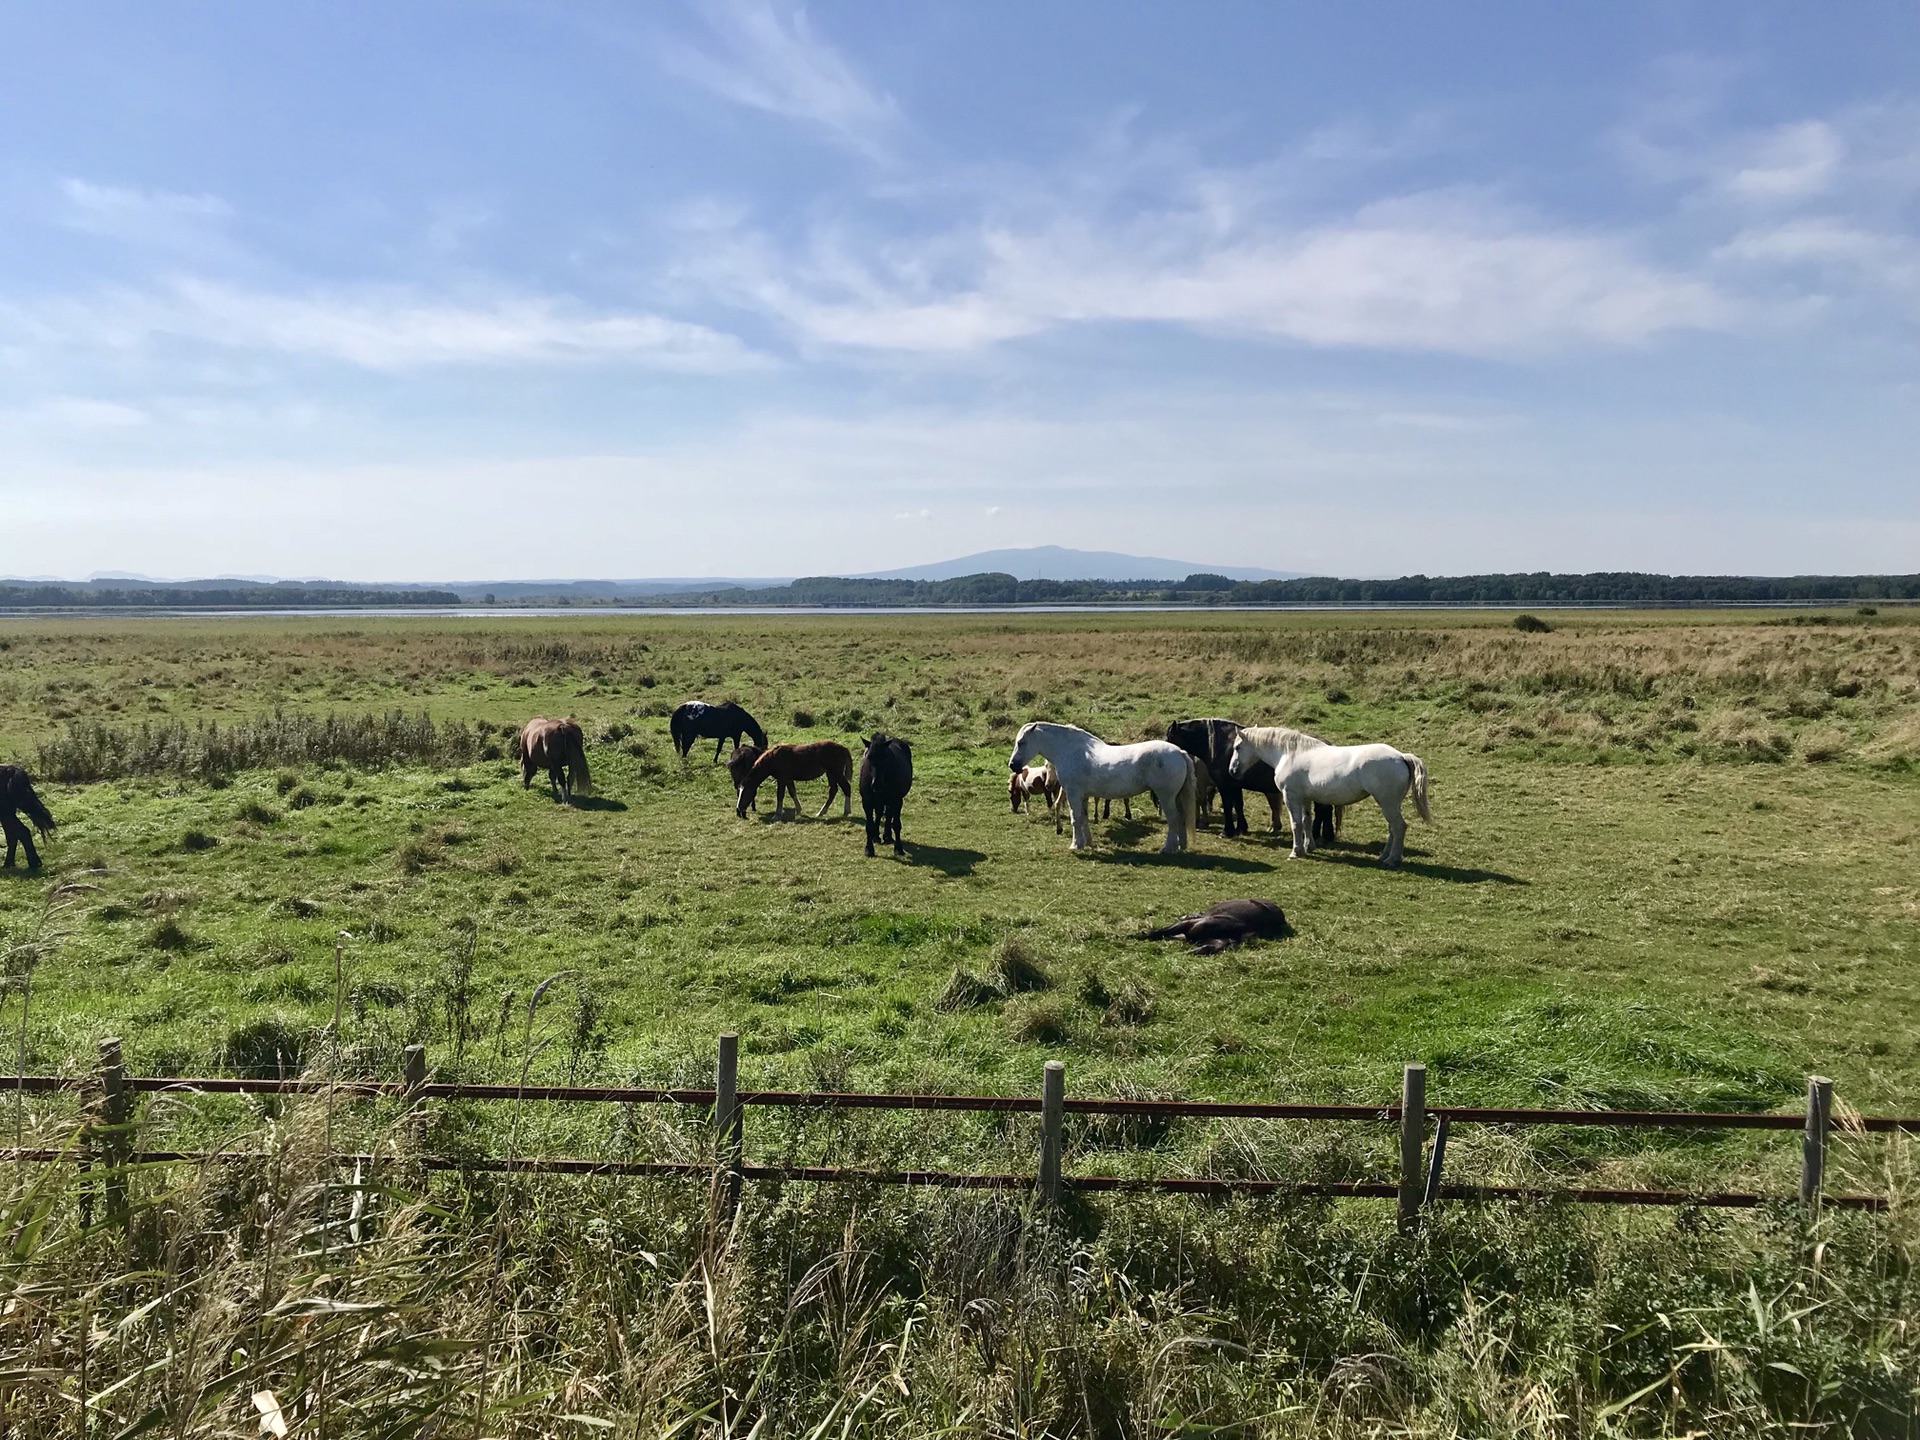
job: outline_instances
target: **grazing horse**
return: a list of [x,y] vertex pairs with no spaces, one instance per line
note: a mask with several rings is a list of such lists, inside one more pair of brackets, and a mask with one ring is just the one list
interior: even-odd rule
[[1306,824],[1306,806],[1314,801],[1348,806],[1371,794],[1387,821],[1389,834],[1380,864],[1395,869],[1402,862],[1406,824],[1399,805],[1410,790],[1420,818],[1430,822],[1425,765],[1416,757],[1383,744],[1301,747],[1290,741],[1297,733],[1278,727],[1247,727],[1234,742],[1229,769],[1239,777],[1258,759],[1274,766],[1276,782],[1288,807],[1293,835],[1291,858],[1300,858],[1314,850],[1316,841]]
[[837,793],[843,798],[843,815],[850,815],[852,788],[852,758],[847,748],[835,741],[822,740],[800,744],[783,743],[764,749],[739,745],[727,763],[737,789],[736,813],[743,818],[755,802],[759,786],[768,778],[776,779],[776,818],[782,814],[783,797],[791,793],[796,817],[801,813],[795,782],[826,777],[829,786],[826,800],[815,818],[825,815]]
[[905,853],[901,833],[901,805],[912,784],[912,759],[910,745],[906,740],[876,732],[868,742],[862,756],[859,773],[859,786],[866,826],[866,856],[874,856],[876,842],[887,843],[890,837],[896,856]]
[[[1170,725],[1165,738],[1188,752],[1211,779],[1220,796],[1223,839],[1250,832],[1244,809],[1244,790],[1252,790],[1267,796],[1272,819],[1271,834],[1279,834],[1282,803],[1272,767],[1262,760],[1251,764],[1243,777],[1234,777],[1229,767],[1233,743],[1243,728],[1234,721],[1216,717],[1176,721]],[[1313,815],[1313,836],[1317,844],[1331,843],[1339,826],[1333,806],[1315,803]],[[1327,742],[1302,732],[1288,731],[1297,738],[1295,748],[1313,748]]]
[[1168,822],[1162,855],[1185,849],[1195,825],[1196,785],[1194,762],[1179,747],[1157,740],[1114,746],[1075,726],[1032,721],[1019,730],[1009,761],[1009,771],[1017,771],[1042,755],[1050,762],[1059,778],[1073,822],[1072,850],[1086,850],[1091,842],[1087,805],[1090,798],[1121,798],[1150,790]]
[[546,770],[554,800],[570,803],[576,788],[582,796],[592,795],[592,783],[584,751],[584,736],[580,726],[570,717],[562,720],[534,717],[520,730],[518,738],[524,789],[529,787],[534,774],[541,769]]
[[729,741],[738,749],[743,736],[751,739],[753,745],[763,750],[768,746],[767,736],[761,726],[744,708],[730,701],[716,704],[696,700],[683,703],[673,711],[670,720],[670,732],[675,749],[682,760],[686,759],[695,740],[710,738],[716,739],[714,763],[719,763],[723,745]]
[[1058,780],[1051,766],[1044,762],[1024,767],[1010,776],[1009,789],[1012,813],[1021,813],[1024,804],[1029,814],[1033,813],[1033,802],[1037,800],[1044,804],[1049,812],[1056,812],[1061,792]]
[[28,871],[38,870],[41,864],[31,830],[19,820],[19,812],[23,812],[44,841],[50,839],[56,823],[34,791],[28,773],[22,766],[0,765],[0,829],[4,830],[7,846],[5,869],[15,868],[17,847],[24,845]]

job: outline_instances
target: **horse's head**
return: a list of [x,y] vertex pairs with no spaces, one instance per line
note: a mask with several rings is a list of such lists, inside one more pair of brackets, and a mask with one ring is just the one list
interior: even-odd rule
[[1260,759],[1259,753],[1244,731],[1234,738],[1228,762],[1228,773],[1237,778],[1243,774]]
[[1017,772],[1031,762],[1037,753],[1038,736],[1037,729],[1037,722],[1029,722],[1018,732],[1008,764],[1010,772]]

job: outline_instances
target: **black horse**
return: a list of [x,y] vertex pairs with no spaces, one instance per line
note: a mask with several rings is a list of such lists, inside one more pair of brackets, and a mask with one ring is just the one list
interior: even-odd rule
[[670,716],[670,732],[677,752],[684,761],[696,740],[710,738],[716,739],[715,763],[719,763],[723,746],[730,741],[737,747],[743,735],[750,738],[755,746],[765,750],[768,744],[767,736],[757,721],[740,706],[732,702],[713,704],[697,700],[683,703]]
[[873,857],[876,844],[891,841],[896,855],[904,853],[901,831],[901,810],[903,801],[912,784],[912,760],[910,746],[906,740],[876,732],[868,742],[860,762],[859,784],[866,824],[866,856]]
[[57,825],[37,796],[23,767],[0,764],[0,829],[4,830],[7,846],[5,869],[15,868],[17,848],[24,844],[28,871],[39,869],[41,863],[31,831],[18,817],[22,811],[45,841]]
[[[1244,809],[1244,790],[1265,794],[1272,814],[1272,833],[1279,833],[1282,804],[1272,767],[1263,761],[1257,761],[1236,778],[1228,768],[1234,743],[1241,730],[1239,723],[1220,718],[1179,720],[1169,725],[1165,739],[1187,751],[1211,778],[1220,798],[1223,838],[1249,831]],[[1333,806],[1315,803],[1311,825],[1315,844],[1333,842],[1335,821]]]

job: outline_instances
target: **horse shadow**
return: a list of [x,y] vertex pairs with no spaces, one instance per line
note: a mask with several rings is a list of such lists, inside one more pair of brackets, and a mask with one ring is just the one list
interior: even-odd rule
[[1095,850],[1085,857],[1098,864],[1126,866],[1171,866],[1184,869],[1228,872],[1238,874],[1271,873],[1277,868],[1274,864],[1244,857],[1192,850],[1163,854],[1156,850]]
[[936,869],[951,879],[971,875],[978,863],[986,858],[985,852],[969,849],[926,845],[907,839],[904,843],[907,863],[916,867],[924,866]]
[[574,795],[569,803],[573,809],[601,812],[625,812],[629,808],[625,803],[618,800],[600,796],[590,796]]
[[[1500,872],[1477,868],[1458,867],[1422,861],[1410,857],[1427,852],[1409,850],[1398,868],[1404,872],[1450,883],[1472,884],[1493,883],[1506,885],[1529,886],[1531,881]],[[1356,867],[1379,868],[1377,849],[1350,848],[1347,854],[1332,852],[1324,845],[1315,849],[1312,856],[1330,863]]]

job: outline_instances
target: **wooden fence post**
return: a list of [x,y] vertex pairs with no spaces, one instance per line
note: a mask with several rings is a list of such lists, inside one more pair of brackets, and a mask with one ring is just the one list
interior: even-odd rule
[[1800,1203],[1810,1208],[1817,1204],[1824,1177],[1826,1138],[1830,1126],[1833,1082],[1825,1076],[1811,1076],[1808,1084],[1800,1192]]
[[1037,1190],[1042,1203],[1055,1206],[1060,1199],[1063,1146],[1064,1096],[1064,1062],[1047,1061],[1043,1071],[1040,1147]]
[[1401,1231],[1411,1231],[1417,1227],[1424,1180],[1423,1153],[1426,1117],[1425,1098],[1426,1069],[1423,1064],[1408,1064],[1404,1066],[1400,1122],[1400,1175],[1397,1200],[1397,1221]]
[[420,1093],[426,1082],[427,1075],[425,1046],[411,1043],[403,1049],[402,1086],[402,1098],[408,1108],[407,1125],[409,1140],[416,1154],[424,1154],[427,1144],[427,1123],[424,1105]]
[[744,1143],[743,1115],[738,1098],[738,1035],[727,1031],[718,1037],[714,1116],[717,1175],[722,1216],[730,1220],[737,1208],[741,1192]]
[[105,1184],[106,1216],[111,1223],[124,1224],[126,1219],[126,1182],[124,1170],[130,1151],[127,1128],[130,1116],[129,1096],[126,1088],[121,1039],[107,1036],[98,1042],[99,1072],[102,1088],[101,1122],[106,1131],[103,1147],[108,1174]]

